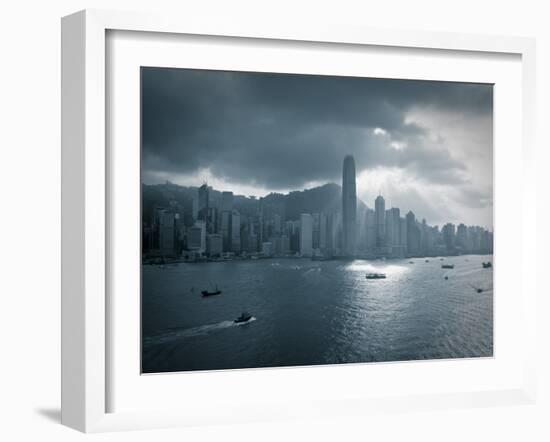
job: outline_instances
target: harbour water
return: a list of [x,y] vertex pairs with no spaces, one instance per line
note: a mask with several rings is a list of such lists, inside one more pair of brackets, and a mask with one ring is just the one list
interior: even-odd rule
[[[169,265],[163,267],[146,265],[142,266],[142,369],[143,373],[264,367],[455,358],[488,357],[493,355],[493,270],[482,268],[482,261],[492,261],[492,256],[469,255],[455,257],[377,261],[313,261],[306,259],[273,259]],[[240,325],[233,322],[245,309],[254,316],[249,322]],[[201,291],[217,285],[222,292],[219,296],[202,297]],[[364,277],[370,272],[384,272],[387,279],[368,280]],[[454,269],[441,269],[442,264],[454,264]]]

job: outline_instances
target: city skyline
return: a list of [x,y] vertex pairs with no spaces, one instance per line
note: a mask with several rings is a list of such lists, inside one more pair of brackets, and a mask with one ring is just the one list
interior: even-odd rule
[[215,188],[258,197],[339,182],[338,164],[346,151],[354,156],[357,176],[356,197],[371,206],[378,193],[384,195],[388,207],[399,207],[404,214],[411,210],[435,225],[441,225],[448,221],[493,228],[492,197],[492,86],[461,83],[230,72],[148,68],[142,70],[143,100],[143,122],[142,174],[145,185],[168,181],[189,187],[205,181]]
[[[471,253],[493,253],[493,233],[478,226],[457,225],[447,222],[442,227],[429,225],[425,219],[420,220],[411,210],[402,215],[399,207],[386,208],[384,197],[378,195],[374,202],[374,210],[364,205],[359,212],[356,191],[355,163],[353,155],[345,155],[342,165],[342,182],[339,205],[333,198],[320,197],[314,210],[306,210],[303,204],[293,208],[289,202],[274,194],[265,198],[244,198],[246,205],[236,203],[232,191],[216,191],[206,183],[191,191],[191,195],[175,197],[173,183],[167,183],[170,189],[157,196],[149,216],[143,216],[143,252],[145,259],[169,258],[189,261],[283,257],[299,257],[324,259],[347,258],[400,258]],[[167,205],[159,204],[163,199]]]
[[[319,183],[319,185],[311,188],[298,189],[290,190],[286,192],[272,192],[263,196],[259,195],[249,195],[237,193],[230,190],[224,190],[216,188],[207,181],[203,181],[202,184],[188,185],[183,185],[166,180],[163,182],[150,184],[142,183],[147,186],[166,185],[175,185],[184,188],[199,190],[202,186],[206,186],[212,190],[224,194],[231,194],[232,198],[241,198],[260,201],[265,198],[274,195],[278,195],[287,196],[294,192],[300,192],[312,190],[329,185],[334,185],[342,188],[341,184],[331,182],[325,183]],[[398,207],[397,209],[404,214],[411,212],[418,216],[420,221],[424,220],[428,225],[440,227],[448,223],[458,225],[462,224],[480,227],[492,232],[493,228],[489,226],[477,224],[471,224],[461,220],[449,220],[438,223],[434,222],[426,218],[423,214],[412,209],[404,210]],[[381,192],[372,197],[372,204],[369,204],[369,201],[364,201],[362,198],[356,197],[357,204],[363,204],[367,210],[375,213],[376,209],[376,200],[381,197],[384,202],[384,207],[388,207],[389,210],[397,208],[393,204],[387,204],[391,201]]]

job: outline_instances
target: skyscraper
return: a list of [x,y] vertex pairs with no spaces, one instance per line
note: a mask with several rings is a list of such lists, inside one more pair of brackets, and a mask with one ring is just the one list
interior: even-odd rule
[[319,232],[319,247],[322,251],[326,250],[327,246],[327,216],[325,213],[321,213],[320,215]]
[[300,219],[300,256],[311,256],[313,251],[313,217],[309,214],[301,214]]
[[227,252],[231,251],[232,247],[232,211],[223,211],[221,214],[220,230],[222,237],[223,248],[223,252]]
[[232,211],[233,209],[233,192],[229,191],[224,191],[222,194],[221,211]]
[[407,254],[408,241],[407,236],[407,219],[405,218],[400,218],[400,241],[399,245],[402,247],[404,254]]
[[343,254],[347,256],[354,256],[356,247],[356,212],[357,208],[356,189],[356,183],[355,164],[353,156],[348,155],[344,158],[343,167],[342,196],[343,244]]
[[386,240],[386,246],[396,247],[400,245],[400,208],[391,208],[386,211],[386,222],[385,226]]
[[175,250],[175,227],[176,223],[175,219],[175,215],[171,210],[162,208],[157,208],[156,213],[158,228],[159,240],[158,240],[160,252],[163,255],[172,255]]
[[240,214],[237,210],[233,210],[231,216],[231,248],[234,253],[238,255],[241,251],[240,220]]
[[460,247],[462,251],[468,250],[467,249],[467,226],[462,223],[458,225],[456,235],[456,245]]
[[195,223],[196,224],[188,229],[188,249],[197,251],[201,254],[206,251],[206,222],[201,220],[200,220]]
[[384,247],[386,244],[385,219],[385,200],[380,194],[375,200],[375,211],[376,233],[376,247]]
[[199,187],[198,194],[198,219],[203,221],[207,221],[208,216],[209,200],[209,191],[208,186],[206,183]]
[[455,225],[451,223],[448,223],[443,226],[442,230],[443,238],[447,251],[451,251],[454,250],[455,246]]
[[375,211],[369,208],[367,208],[365,216],[366,240],[366,247],[368,251],[372,251],[376,246],[376,230],[375,215]]
[[415,216],[413,212],[409,211],[406,216],[407,232],[407,250],[408,254],[412,256],[416,256],[419,252],[420,246],[420,229],[418,228]]

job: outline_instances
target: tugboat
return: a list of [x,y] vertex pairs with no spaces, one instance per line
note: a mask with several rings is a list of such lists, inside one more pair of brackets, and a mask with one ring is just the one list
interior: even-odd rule
[[212,296],[218,295],[222,293],[222,291],[218,289],[218,288],[216,284],[215,290],[211,291],[205,290],[201,291],[203,297]]
[[490,262],[483,262],[482,265],[483,268],[492,268],[492,263]]
[[249,313],[245,311],[243,311],[239,317],[234,320],[234,323],[244,323],[249,322],[252,317],[253,316]]
[[454,269],[454,264],[444,264],[440,267],[443,269]]
[[366,279],[386,279],[386,274],[382,273],[369,273],[366,275]]

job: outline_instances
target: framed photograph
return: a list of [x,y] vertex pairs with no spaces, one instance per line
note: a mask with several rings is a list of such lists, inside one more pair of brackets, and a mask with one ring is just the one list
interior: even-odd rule
[[534,401],[534,348],[536,288],[528,258],[536,247],[533,228],[535,190],[533,173],[534,43],[531,39],[311,26],[301,28],[245,23],[182,22],[165,17],[86,10],[62,19],[63,71],[62,417],[62,423],[85,432],[378,412],[523,403]]

